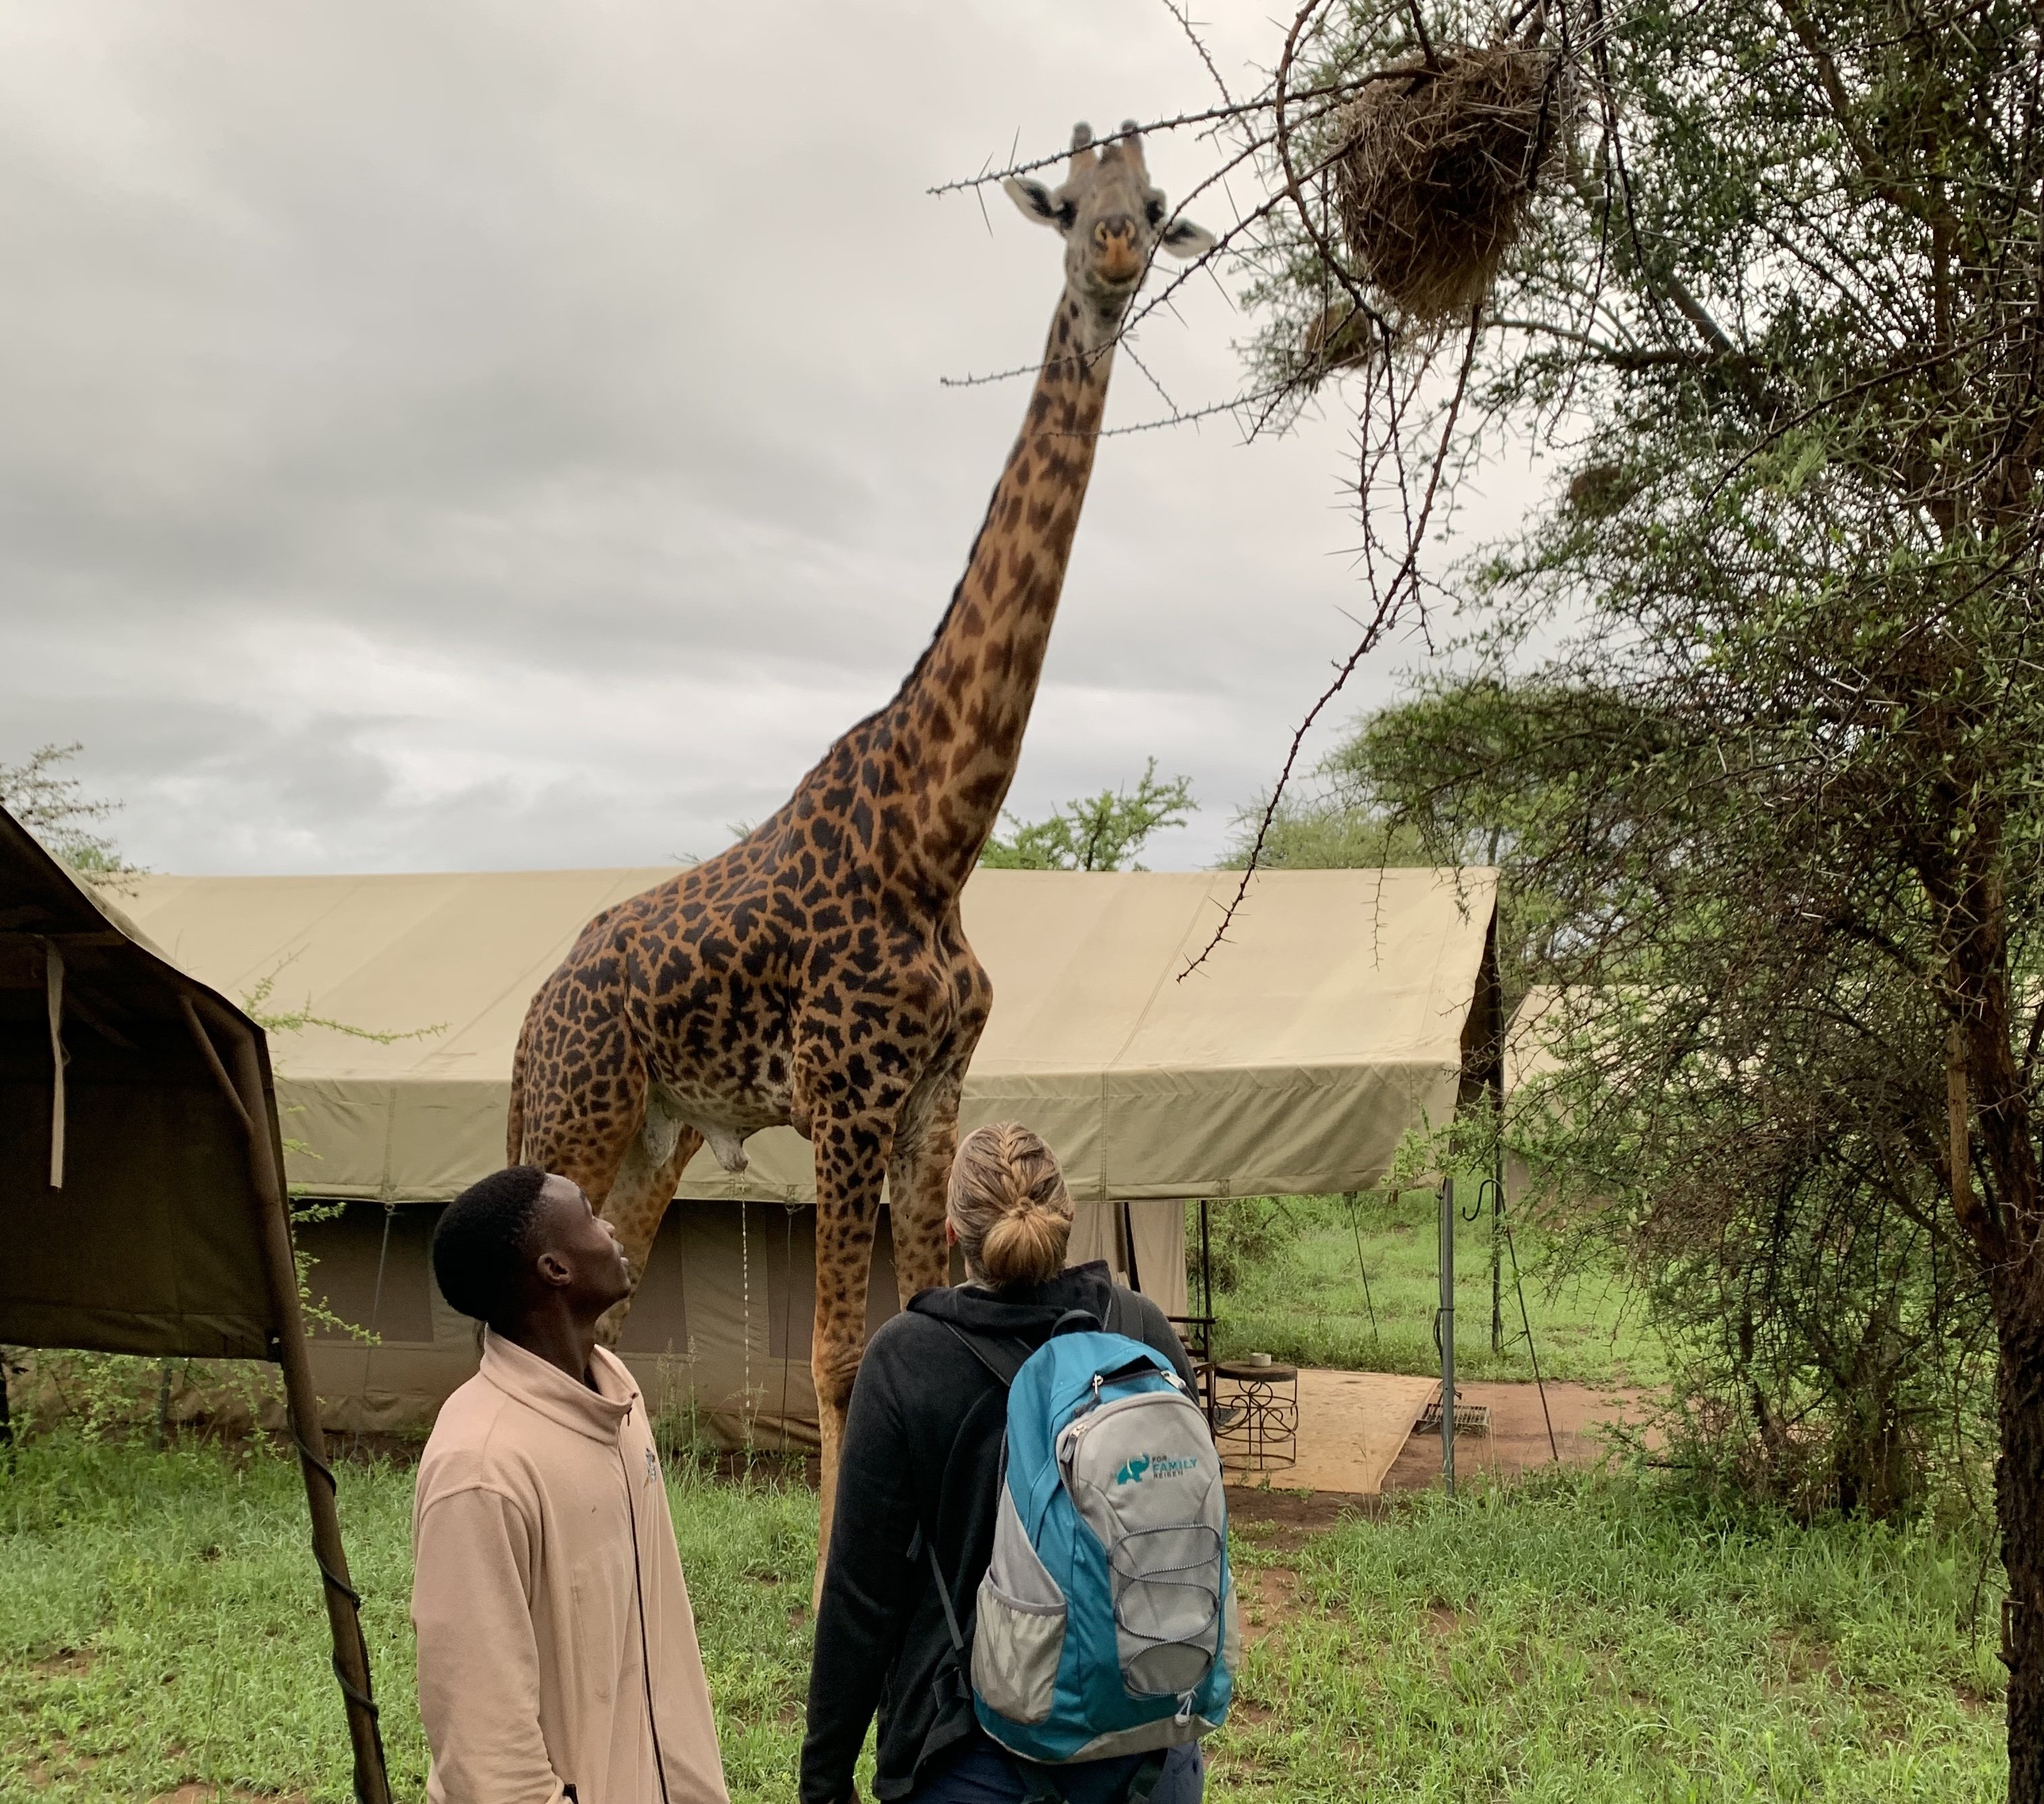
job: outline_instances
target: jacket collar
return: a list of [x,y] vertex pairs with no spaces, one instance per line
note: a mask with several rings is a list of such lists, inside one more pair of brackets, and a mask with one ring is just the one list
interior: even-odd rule
[[632,1410],[637,1389],[624,1366],[606,1348],[594,1349],[590,1368],[596,1389],[574,1380],[556,1366],[486,1327],[480,1373],[506,1395],[559,1425],[608,1445],[615,1445]]
[[1070,1310],[1085,1310],[1105,1324],[1114,1286],[1105,1261],[1093,1261],[1065,1270],[1043,1284],[993,1289],[976,1285],[939,1286],[918,1293],[908,1305],[910,1311],[983,1333],[1018,1338],[1035,1344],[1048,1338],[1060,1318]]

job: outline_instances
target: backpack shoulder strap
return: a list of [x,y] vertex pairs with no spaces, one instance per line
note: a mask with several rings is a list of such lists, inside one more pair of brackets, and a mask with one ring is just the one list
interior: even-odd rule
[[950,1321],[943,1321],[942,1324],[1005,1389],[1011,1387],[1014,1379],[1028,1356],[1028,1349],[1024,1349],[1019,1357],[1012,1357],[1012,1349],[1005,1342],[991,1343],[978,1336],[970,1334]]

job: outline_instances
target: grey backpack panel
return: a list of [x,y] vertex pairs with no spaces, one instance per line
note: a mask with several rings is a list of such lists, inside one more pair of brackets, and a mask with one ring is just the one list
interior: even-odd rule
[[971,1679],[975,1691],[994,1709],[1017,1723],[1043,1722],[1052,1709],[1055,1683],[1063,1647],[1068,1610],[1065,1594],[1044,1566],[1022,1526],[1005,1482],[1001,1483],[992,1559],[978,1591],[975,1629],[971,1654]]
[[1225,1630],[1224,1566],[1225,1499],[1220,1470],[1204,1416],[1196,1404],[1181,1391],[1158,1391],[1105,1404],[1073,1422],[1059,1437],[1058,1453],[1062,1476],[1082,1518],[1106,1549],[1123,1684],[1131,1696],[1184,1695],[1199,1687],[1221,1653]]

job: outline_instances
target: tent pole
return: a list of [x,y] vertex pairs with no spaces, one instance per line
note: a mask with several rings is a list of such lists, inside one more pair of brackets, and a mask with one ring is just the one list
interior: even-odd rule
[[1491,1288],[1491,1341],[1493,1354],[1501,1353],[1504,1341],[1501,1295],[1500,1234],[1505,1207],[1502,1140],[1504,1126],[1504,1019],[1498,946],[1497,916],[1494,908],[1487,927],[1480,976],[1478,1005],[1483,1015],[1484,1059],[1483,1083],[1490,1108],[1490,1125],[1493,1136],[1493,1208],[1489,1253]]
[[1454,1488],[1454,1419],[1455,1402],[1454,1349],[1454,1233],[1456,1218],[1454,1179],[1451,1174],[1443,1177],[1439,1193],[1439,1311],[1437,1319],[1441,1361],[1441,1424],[1443,1471],[1446,1491],[1452,1497]]
[[1210,1246],[1211,1199],[1203,1196],[1199,1201],[1199,1255],[1202,1315],[1208,1318],[1208,1330],[1210,1338],[1213,1312]]
[[48,1188],[61,1190],[64,1181],[66,1146],[66,1053],[62,1037],[65,969],[63,957],[54,944],[44,942],[46,1005],[53,1069]]
[[221,1023],[229,1038],[232,1075],[222,1067],[216,1046],[186,1000],[187,1020],[244,1119],[251,1175],[262,1211],[259,1239],[271,1308],[271,1356],[282,1368],[289,1420],[298,1453],[328,1617],[334,1672],[342,1690],[353,1754],[355,1794],[360,1804],[390,1804],[390,1797],[366,1644],[359,1619],[359,1594],[352,1587],[337,1514],[335,1477],[327,1460],[306,1345],[273,1119],[264,1104],[256,1038],[243,1023],[229,1017]]

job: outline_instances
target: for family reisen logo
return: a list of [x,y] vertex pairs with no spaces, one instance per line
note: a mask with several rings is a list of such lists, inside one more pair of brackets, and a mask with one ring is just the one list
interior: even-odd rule
[[1200,1462],[1197,1456],[1174,1457],[1147,1454],[1132,1457],[1116,1472],[1116,1485],[1140,1482],[1148,1477],[1161,1478],[1180,1476],[1197,1469]]

